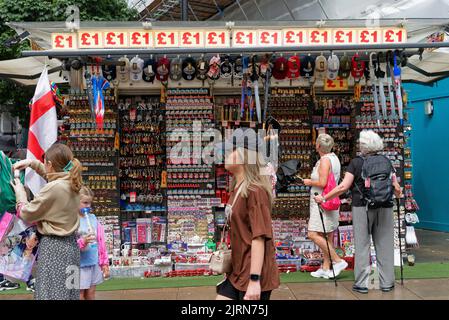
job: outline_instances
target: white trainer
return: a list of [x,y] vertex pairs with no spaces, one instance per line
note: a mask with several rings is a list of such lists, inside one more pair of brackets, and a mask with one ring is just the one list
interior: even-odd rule
[[328,275],[329,270],[324,270],[321,268],[314,272],[311,272],[311,276],[315,278],[320,278],[329,279],[329,273]]
[[[333,264],[334,274],[335,272],[335,277],[338,277],[342,271],[346,269],[348,267],[348,263],[344,260],[341,261]],[[329,278],[333,278],[333,274],[332,270],[329,270],[328,274],[329,276]]]

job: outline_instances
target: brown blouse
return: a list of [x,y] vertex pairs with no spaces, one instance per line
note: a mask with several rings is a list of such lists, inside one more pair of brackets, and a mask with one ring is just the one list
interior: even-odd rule
[[[240,291],[246,292],[250,279],[251,255],[251,248],[252,240],[259,237],[265,238],[265,252],[261,275],[261,292],[274,290],[279,287],[280,283],[279,274],[275,257],[275,249],[273,240],[271,212],[271,204],[268,195],[264,189],[256,188],[253,190],[249,190],[248,198],[244,198],[240,195],[233,206],[230,227],[230,233],[232,253],[232,266],[233,270],[227,276],[234,287]],[[231,195],[229,203],[232,203],[237,189]]]

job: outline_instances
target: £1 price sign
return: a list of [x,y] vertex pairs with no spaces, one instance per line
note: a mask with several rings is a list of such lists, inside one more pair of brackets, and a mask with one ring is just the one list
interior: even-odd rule
[[53,33],[52,36],[52,48],[56,50],[65,50],[69,49],[69,50],[73,49],[77,49],[77,47],[76,34],[72,33]]
[[253,47],[256,45],[257,31],[253,30],[236,30],[233,32],[232,45],[234,47]]
[[130,33],[129,43],[129,47],[134,48],[149,48],[147,47],[153,48],[154,46],[153,40],[153,36],[152,32],[148,31],[135,31]]
[[206,31],[205,36],[205,46],[208,48],[223,48],[230,47],[230,31],[221,30],[219,31]]
[[407,37],[405,29],[397,28],[388,28],[383,30],[383,42],[386,43],[404,43],[407,41]]
[[307,45],[308,43],[308,34],[306,30],[302,29],[283,29],[283,45],[286,46],[296,46]]
[[204,32],[202,31],[183,31],[179,33],[180,35],[179,44],[180,42],[180,47],[184,47],[199,48],[204,47]]
[[78,33],[78,40],[79,48],[83,49],[98,48],[103,48],[103,34],[102,32],[94,31],[85,31]]
[[309,45],[328,45],[332,44],[331,37],[331,31],[327,29],[310,29],[309,32],[308,36],[309,40]]
[[155,38],[155,46],[156,48],[179,47],[179,32],[175,31],[170,31],[166,30],[168,31],[157,31],[156,30],[154,40]]
[[107,48],[125,48],[129,47],[129,41],[128,43],[129,36],[127,32],[115,31],[110,31],[108,32],[104,32],[104,47]]
[[358,37],[358,43],[361,44],[380,44],[382,41],[382,34],[381,30],[377,29],[361,29],[363,30],[359,30]]
[[257,45],[261,47],[274,46],[280,46],[282,43],[282,32],[279,30],[259,30],[258,33],[258,40]]
[[333,29],[332,33],[333,37],[333,44],[337,45],[341,45],[356,44],[357,42],[357,31],[353,29]]

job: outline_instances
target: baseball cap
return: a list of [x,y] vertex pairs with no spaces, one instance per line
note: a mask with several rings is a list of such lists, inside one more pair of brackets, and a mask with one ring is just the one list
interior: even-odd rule
[[209,72],[208,70],[207,75],[211,80],[215,80],[219,79],[220,75],[220,68],[221,60],[219,55],[218,55],[211,57],[209,64]]
[[327,66],[327,62],[326,58],[322,55],[321,55],[317,57],[315,61],[315,68],[314,75],[315,73],[315,78],[320,79],[324,79],[326,74]]
[[235,58],[233,77],[239,79],[242,79],[243,77],[243,57],[240,55]]
[[130,69],[130,63],[129,59],[125,56],[126,57],[122,57],[117,61],[121,62],[125,62],[125,65],[123,66],[117,66],[116,70],[118,77],[119,81],[121,81],[125,82],[129,81]]
[[102,68],[103,76],[106,80],[111,81],[115,79],[116,79],[116,66],[112,65],[102,65]]
[[148,59],[144,64],[143,72],[142,77],[145,82],[149,82],[153,83],[156,76],[157,65],[155,60],[153,59]]
[[187,59],[186,57],[182,63],[182,77],[186,80],[190,81],[194,79],[197,70],[196,69],[196,64],[195,60],[191,57],[188,57]]
[[278,80],[281,80],[285,79],[289,70],[288,65],[287,59],[286,59],[283,57],[279,57],[275,60],[274,64],[273,71],[272,73],[274,78]]
[[351,72],[351,62],[349,58],[345,53],[342,58],[340,60],[339,76],[343,78],[348,78]]
[[298,78],[300,74],[300,61],[299,57],[295,55],[296,56],[291,56],[288,60],[288,78],[293,79]]
[[226,55],[224,58],[224,60],[221,64],[220,69],[220,73],[222,78],[230,78],[232,75],[232,65],[230,56]]
[[175,81],[179,81],[182,77],[182,63],[180,57],[176,58],[171,61],[170,72],[170,76],[171,80]]
[[158,61],[156,71],[156,77],[159,81],[164,82],[165,82],[168,80],[170,68],[170,61],[165,57],[158,59]]
[[136,56],[132,58],[130,62],[130,79],[133,81],[138,81],[142,80],[142,73],[144,66],[144,60],[140,58],[137,56]]
[[330,57],[329,55],[328,62],[328,67],[327,74],[327,78],[331,80],[335,80],[337,78],[340,65],[340,62],[338,58],[335,54],[332,53]]
[[365,62],[360,60],[358,54],[355,54],[352,59],[352,65],[351,74],[355,80],[359,80],[363,77],[365,68]]
[[300,74],[302,77],[309,78],[313,76],[315,67],[315,60],[312,56],[308,55],[302,58],[300,64]]
[[202,56],[197,62],[197,71],[198,69],[197,75],[197,79],[200,80],[206,80],[207,78],[207,73],[209,69],[209,64],[206,59]]

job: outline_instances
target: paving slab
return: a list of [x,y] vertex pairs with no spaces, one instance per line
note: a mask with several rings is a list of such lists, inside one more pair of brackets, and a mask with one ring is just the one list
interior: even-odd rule
[[449,300],[449,279],[422,279],[418,280],[404,280],[404,286],[412,292],[421,298],[427,300]]
[[341,284],[345,282],[340,282],[336,288],[334,282],[324,282],[322,283],[291,283],[287,285],[295,296],[297,300],[355,300],[357,299],[353,293]]

